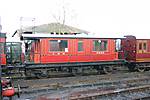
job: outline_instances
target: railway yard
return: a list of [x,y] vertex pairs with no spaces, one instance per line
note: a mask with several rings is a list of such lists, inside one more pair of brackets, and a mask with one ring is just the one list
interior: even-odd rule
[[122,1],[118,0],[85,0],[30,0],[30,2],[26,0],[7,0],[2,0],[0,8],[1,12],[0,17],[0,100],[150,100],[150,21],[150,14],[148,13],[150,8],[148,0],[126,0]]
[[[5,100],[149,100],[150,98],[150,44],[150,39],[138,39],[134,36],[130,35],[123,37],[100,37],[92,36],[82,33],[64,33],[58,34],[52,32],[48,34],[43,33],[37,34],[33,34],[33,32],[21,32],[19,36],[21,41],[24,41],[24,49],[21,42],[6,42],[6,33],[2,33],[0,38],[1,44],[0,64],[2,69],[2,77],[1,81],[2,91],[2,99]],[[22,49],[26,50],[23,53]],[[14,33],[17,34],[17,31]]]
[[[35,79],[14,79],[13,82],[15,87],[17,87],[19,83],[20,87],[20,99],[16,96],[12,97],[12,100],[102,100],[130,100],[149,100],[150,98],[150,75],[149,71],[141,73],[137,72],[120,72],[112,74],[97,75],[81,76],[68,77],[58,78]],[[5,99],[3,100],[8,100],[6,99]]]

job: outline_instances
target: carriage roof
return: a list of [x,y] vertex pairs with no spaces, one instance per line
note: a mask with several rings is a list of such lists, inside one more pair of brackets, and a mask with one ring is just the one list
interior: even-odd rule
[[114,36],[112,37],[113,36],[109,36],[107,35],[108,36],[96,35],[88,35],[83,33],[79,34],[74,34],[76,35],[72,34],[74,35],[69,34],[65,35],[67,34],[60,35],[60,34],[55,35],[57,34],[50,34],[40,33],[37,33],[33,34],[22,34],[23,41],[24,40],[32,40],[36,39],[49,38],[68,38],[75,39],[73,38],[77,39],[75,38],[84,39],[116,39],[125,38],[123,37],[118,36]]

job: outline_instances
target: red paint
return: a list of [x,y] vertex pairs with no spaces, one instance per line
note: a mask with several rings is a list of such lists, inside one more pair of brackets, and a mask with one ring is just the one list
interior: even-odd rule
[[[34,61],[36,63],[59,63],[76,62],[88,62],[105,61],[113,61],[118,59],[118,54],[119,53],[115,52],[115,43],[114,39],[100,39],[103,40],[107,40],[108,42],[107,51],[93,51],[93,40],[100,40],[98,39],[82,39],[83,41],[83,47],[84,51],[80,51],[79,53],[77,46],[78,48],[78,41],[79,39],[61,38],[49,38],[45,39],[40,39],[40,41],[37,41],[32,44],[32,50],[30,57],[31,57],[31,61]],[[68,40],[68,52],[56,52],[49,51],[49,41],[51,40]]]
[[[146,50],[143,49],[143,47],[142,48],[140,51],[139,48],[137,47],[137,54],[136,54],[136,59],[141,59],[141,62],[150,62],[150,39],[137,39],[137,46],[139,43],[146,43],[147,44],[147,47]],[[138,62],[140,62],[139,60]],[[143,45],[142,46],[143,46]]]
[[132,36],[124,36],[127,38],[122,39],[121,43],[122,49],[122,50],[123,51],[119,52],[119,56],[123,57],[121,58],[124,59],[130,62],[135,62],[136,60],[136,37]]
[[3,89],[2,91],[2,95],[5,97],[10,97],[14,95],[15,93],[15,89],[11,87],[9,88]]
[[150,39],[146,41],[149,41],[147,42],[148,46],[147,45],[148,49],[147,47],[149,53],[150,51]]
[[1,84],[2,82],[2,86],[8,86],[6,85],[10,83],[10,80],[6,79],[2,79]]
[[[1,54],[0,57],[1,55],[0,59],[1,63],[0,61],[1,65],[4,65],[2,66],[6,65],[6,54],[5,56],[4,51],[3,51],[1,52],[0,53]],[[0,37],[0,43],[4,44],[6,41],[6,37]],[[2,35],[0,36],[5,35],[7,34],[5,33],[0,33]]]
[[2,95],[5,97],[10,97],[15,95],[15,90],[12,83],[10,79],[3,79],[1,80],[2,86]]

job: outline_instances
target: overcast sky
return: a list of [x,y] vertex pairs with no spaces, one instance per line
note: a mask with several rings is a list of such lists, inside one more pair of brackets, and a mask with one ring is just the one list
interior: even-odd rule
[[20,28],[20,17],[22,17],[26,19],[27,20],[22,23],[29,23],[31,26],[32,22],[31,19],[35,17],[35,25],[44,24],[53,22],[57,22],[59,18],[58,16],[62,16],[60,17],[63,18],[62,10],[63,6],[65,6],[64,8],[66,12],[66,20],[65,24],[69,25],[95,33],[101,35],[121,35],[125,35],[129,34],[131,35],[135,35],[139,37],[146,37],[150,35],[150,0],[0,0],[0,9],[1,23],[3,28],[2,32],[8,32],[6,33],[12,34],[15,30]]

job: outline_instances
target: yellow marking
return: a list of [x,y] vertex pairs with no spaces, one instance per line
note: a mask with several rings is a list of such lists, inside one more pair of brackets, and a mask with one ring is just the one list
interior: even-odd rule
[[137,51],[137,54],[142,54],[140,53],[145,54],[150,54],[150,52],[149,52]]
[[150,61],[150,58],[143,58],[139,59],[136,59],[137,63],[138,62]]

